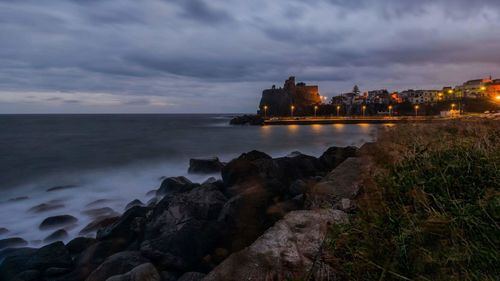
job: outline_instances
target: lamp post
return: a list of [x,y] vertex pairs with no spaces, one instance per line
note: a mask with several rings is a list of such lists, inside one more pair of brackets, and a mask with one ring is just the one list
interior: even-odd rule
[[318,106],[314,106],[314,116],[316,119],[317,113]]
[[389,116],[392,116],[392,111],[393,107],[394,106],[390,105],[388,107],[389,112]]
[[340,105],[337,105],[336,109],[337,111],[337,117],[339,117]]
[[415,117],[419,116],[418,115],[418,113],[419,105],[415,105],[414,110],[415,108]]
[[267,116],[267,112],[268,106],[266,105],[262,108],[264,108],[264,117],[266,120]]
[[362,107],[362,111],[363,117],[365,117],[366,105],[363,105]]
[[293,104],[291,107],[291,117],[293,118],[294,111],[295,107]]

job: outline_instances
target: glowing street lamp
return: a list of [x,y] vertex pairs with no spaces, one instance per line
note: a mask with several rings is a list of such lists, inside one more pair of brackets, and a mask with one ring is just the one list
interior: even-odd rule
[[336,109],[337,111],[337,117],[339,117],[340,105],[337,105]]
[[318,116],[317,115],[317,112],[318,106],[314,106],[314,117]]
[[485,91],[486,89],[486,87],[485,86],[481,86],[480,89],[481,91]]
[[291,117],[293,117],[295,107],[293,104],[291,107]]
[[496,101],[499,102],[500,102],[500,95],[497,95],[495,98]]
[[451,105],[451,110],[453,111],[456,105],[454,103],[452,104]]
[[414,110],[415,108],[415,115],[417,118],[418,114],[419,105],[415,105]]
[[388,107],[389,112],[389,116],[392,116],[392,111],[393,107],[394,106],[390,105]]
[[363,105],[362,107],[362,111],[363,117],[365,117],[366,105]]
[[266,104],[264,107],[264,111],[265,115],[264,118],[267,118],[267,111],[268,107]]
[[453,89],[449,89],[448,92],[448,94],[453,94],[454,92],[454,90]]

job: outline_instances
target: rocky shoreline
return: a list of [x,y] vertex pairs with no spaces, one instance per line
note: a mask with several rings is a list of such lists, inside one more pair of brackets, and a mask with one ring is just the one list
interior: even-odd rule
[[[190,160],[190,173],[207,173],[220,172],[222,180],[211,178],[202,183],[194,183],[183,177],[164,178],[159,189],[154,190],[155,197],[146,204],[136,200],[128,204],[125,213],[119,215],[104,208],[96,209],[96,219],[82,230],[82,234],[96,232],[95,238],[81,237],[73,239],[69,243],[55,242],[38,249],[25,247],[24,241],[15,238],[0,240],[0,280],[103,281],[148,280],[152,281],[225,280],[280,280],[288,278],[316,278],[332,269],[322,267],[315,269],[317,265],[315,258],[320,249],[330,223],[347,223],[349,214],[355,207],[351,200],[358,192],[360,175],[365,164],[357,157],[364,148],[346,147],[331,147],[318,158],[294,152],[285,157],[273,158],[263,152],[253,151],[241,155],[228,163],[221,163],[218,158]],[[63,227],[73,224],[75,219],[70,216],[47,218],[40,227]],[[50,241],[60,240],[67,235],[63,230],[54,232]]]

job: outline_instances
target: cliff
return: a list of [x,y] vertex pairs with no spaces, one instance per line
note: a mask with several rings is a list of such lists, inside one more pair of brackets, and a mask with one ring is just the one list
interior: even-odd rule
[[[295,83],[295,77],[291,77],[287,80],[286,80],[283,87],[277,88],[274,85],[271,89],[267,89],[263,91],[261,100],[259,106],[260,109],[258,113],[261,115],[274,116],[287,116],[291,114],[291,106],[294,105],[294,115],[303,115],[312,113],[315,105],[321,104],[321,98],[318,86],[310,86],[303,83]],[[267,106],[267,110],[263,109]]]

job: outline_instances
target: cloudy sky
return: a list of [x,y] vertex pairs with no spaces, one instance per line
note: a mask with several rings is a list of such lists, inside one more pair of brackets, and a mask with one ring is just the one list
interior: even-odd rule
[[107,113],[122,112],[141,113],[216,112],[255,112],[262,89],[283,82],[290,74],[302,81],[319,84],[322,95],[330,96],[350,90],[355,83],[363,90],[381,88],[396,90],[408,88],[436,88],[490,75],[500,78],[500,0],[311,0],[141,0],[0,0],[0,113]]

